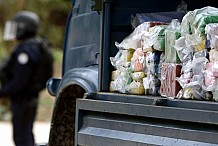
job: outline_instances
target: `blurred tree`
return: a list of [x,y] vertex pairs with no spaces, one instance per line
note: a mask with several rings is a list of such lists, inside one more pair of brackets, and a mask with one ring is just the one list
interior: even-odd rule
[[53,47],[58,48],[62,48],[64,36],[65,26],[68,14],[71,8],[71,0],[1,0],[3,1],[0,5],[0,31],[4,29],[5,21],[12,18],[14,14],[18,11],[23,10],[28,10],[36,12],[40,17],[41,21],[41,26],[39,34],[46,37],[50,40]]

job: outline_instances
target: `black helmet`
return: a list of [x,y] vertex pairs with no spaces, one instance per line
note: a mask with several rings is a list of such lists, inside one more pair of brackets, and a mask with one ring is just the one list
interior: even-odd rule
[[35,14],[35,13],[28,11],[20,11],[22,12],[18,12],[14,17],[13,20],[16,24],[17,26],[16,39],[18,40],[22,40],[32,37],[36,35],[39,27],[39,19],[38,15]]

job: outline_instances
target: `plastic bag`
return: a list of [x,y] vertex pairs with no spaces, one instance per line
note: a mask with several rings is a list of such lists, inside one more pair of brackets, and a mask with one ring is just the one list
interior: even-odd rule
[[171,24],[169,25],[165,31],[165,61],[168,63],[179,63],[180,61],[176,50],[174,46],[175,44],[175,40],[177,40],[180,36],[181,35],[180,32],[180,22],[177,20],[172,20]]
[[158,25],[160,26],[155,26],[150,28],[148,33],[142,35],[143,49],[143,50],[148,51],[152,51],[152,49],[154,49],[158,51],[164,51],[165,49],[165,30],[168,25]]
[[117,91],[121,93],[128,93],[129,91],[128,86],[132,81],[132,79],[130,73],[129,74],[128,70],[124,70],[126,71],[121,71],[119,76],[113,81],[111,81],[110,87],[113,91]]
[[128,49],[133,48],[131,49],[136,49],[141,47],[141,39],[142,35],[148,33],[148,29],[150,28],[150,24],[145,22],[146,23],[143,23],[137,27],[135,29],[131,34],[124,39],[123,40],[121,43],[115,42],[115,46],[120,49]]
[[218,9],[214,7],[206,6],[208,7],[206,7],[199,9],[195,9],[194,11],[190,11],[184,16],[181,25],[182,27],[181,32],[182,36],[184,36],[191,33],[202,34],[204,35],[205,33],[205,26],[210,23],[214,23],[218,22]]
[[131,94],[135,94],[140,95],[145,94],[145,90],[142,82],[136,81],[134,80],[129,86],[129,91]]
[[206,68],[204,72],[204,83],[202,84],[202,88],[206,91],[213,91],[215,90],[216,82],[215,77],[213,75],[213,70],[212,72],[213,64],[211,61],[210,63],[208,63],[206,64]]
[[199,75],[201,72],[202,74],[205,69],[206,63],[210,61],[206,58],[207,54],[206,50],[202,50],[204,51],[196,52],[194,55],[194,57],[192,63],[192,69],[193,75]]
[[127,68],[129,66],[131,59],[133,55],[133,52],[136,50],[130,49],[126,50],[119,50],[115,56],[116,57],[110,57],[110,61],[113,67],[114,66],[116,69],[121,70],[123,68]]
[[209,43],[209,47],[212,49],[216,49],[217,51],[218,47],[218,23],[209,23],[211,24],[207,24],[205,28],[205,32],[207,35],[207,39]]
[[133,71],[144,71],[145,65],[145,55],[146,57],[144,50],[143,52],[142,48],[137,48],[135,52],[133,53],[133,57],[131,59],[131,67]]

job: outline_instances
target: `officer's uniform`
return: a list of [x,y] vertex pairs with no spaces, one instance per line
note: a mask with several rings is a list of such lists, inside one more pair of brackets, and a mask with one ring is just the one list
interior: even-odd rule
[[37,45],[28,40],[23,42],[17,46],[12,54],[8,64],[10,69],[9,73],[11,77],[1,89],[0,92],[0,97],[4,97],[7,96],[11,98],[11,106],[13,115],[12,120],[14,128],[14,139],[16,146],[34,146],[34,139],[32,130],[34,121],[36,114],[38,99],[38,92],[34,88],[33,78],[34,72],[36,68],[36,65],[40,58],[40,51]]

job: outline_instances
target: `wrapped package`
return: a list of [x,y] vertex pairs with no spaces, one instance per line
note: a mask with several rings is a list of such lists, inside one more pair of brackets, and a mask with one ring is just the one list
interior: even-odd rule
[[143,79],[143,84],[145,91],[146,94],[155,95],[160,95],[160,86],[161,82],[160,84],[160,78],[159,80],[156,76],[152,75],[150,75],[144,78]]
[[185,14],[185,12],[181,11],[174,11],[170,12],[164,12],[148,13],[140,13],[136,14],[132,21],[132,26],[135,28],[139,25],[145,22],[156,22],[156,23],[158,22],[163,24],[170,23],[172,19],[179,19],[181,21],[183,17]]
[[132,81],[131,74],[132,72],[131,67],[131,63],[128,61],[130,61],[129,56],[132,56],[129,50],[119,50],[115,57],[110,57],[111,63],[115,68],[117,70],[113,71],[112,70],[111,78],[112,80],[110,84],[110,91],[117,91],[121,93],[128,93],[128,86]]
[[154,52],[147,52],[146,55],[146,72],[148,75],[153,74],[154,74]]
[[137,48],[135,52],[133,53],[133,57],[131,59],[131,66],[132,70],[136,72],[141,71],[143,71],[145,66],[145,55],[146,57],[145,53],[142,48]]
[[145,90],[142,82],[137,81],[133,81],[129,86],[129,92],[132,94],[142,95],[145,94]]
[[160,70],[162,62],[164,62],[164,56],[163,52],[159,51],[155,51],[153,52],[147,52],[146,57],[146,73],[150,75],[156,75],[160,77],[160,72],[161,72]]
[[210,62],[206,64],[206,67],[204,73],[204,85],[203,83],[202,88],[206,91],[213,91],[215,89],[215,85],[216,81],[214,76],[213,75],[213,70],[212,72],[213,64],[214,63]]
[[176,98],[181,99],[195,99],[194,95],[192,93],[192,89],[190,88],[184,88],[186,89],[181,89],[177,95]]
[[176,96],[181,89],[181,87],[177,81],[176,82],[176,77],[179,77],[180,75],[182,66],[180,64],[168,63],[164,63],[162,64],[161,73],[161,81],[160,94],[163,96],[172,97],[176,97]]
[[182,28],[181,30],[182,36],[192,33],[193,34],[199,34],[204,35],[205,33],[205,28],[207,24],[212,23],[217,23],[218,21],[218,8],[208,6],[200,9],[195,9],[194,11],[190,11],[184,16],[181,24]]
[[120,76],[121,72],[120,70],[114,70],[116,71],[112,71],[111,78],[112,81],[116,80],[119,76]]
[[213,93],[213,100],[217,102],[218,102],[218,89],[217,87]]
[[135,72],[131,74],[132,79],[135,81],[140,81],[141,82],[145,76],[145,73],[143,72]]
[[143,84],[145,91],[145,95],[147,95],[149,90],[149,77],[144,77],[143,80]]
[[130,49],[128,48],[136,49],[141,47],[141,39],[142,35],[148,33],[148,31],[150,27],[150,23],[145,22],[143,23],[137,27],[136,27],[134,31],[124,39],[123,40],[121,43],[115,42],[115,46],[120,49]]
[[127,71],[121,71],[120,75],[113,81],[111,81],[110,86],[110,90],[113,91],[117,91],[121,93],[128,93],[129,91],[128,87],[132,81],[132,79],[130,73]]
[[117,91],[114,84],[114,81],[111,81],[110,83],[109,90],[110,92],[114,92]]
[[149,75],[148,81],[149,79],[149,85],[148,94],[153,95],[160,95],[160,91],[161,81],[160,80],[157,76],[153,75]]
[[194,29],[196,29],[195,32],[199,32],[203,34],[205,34],[205,28],[207,24],[212,23],[217,23],[218,21],[218,8],[208,6],[200,9],[193,10],[196,15],[194,18],[192,25],[193,25]]
[[207,35],[207,39],[208,45],[211,49],[215,49],[218,50],[218,23],[209,23],[211,24],[207,24],[205,28],[205,32]]
[[150,28],[148,33],[143,34],[142,37],[143,50],[148,51],[152,51],[153,49],[159,51],[164,51],[165,49],[165,30],[168,25],[157,25],[159,26],[155,26]]
[[214,77],[218,78],[218,61],[211,62],[212,64],[212,73]]
[[210,62],[218,61],[218,56],[217,58],[218,54],[218,50],[214,49],[213,49],[211,50],[210,50],[209,54],[209,58]]
[[173,20],[170,25],[169,25],[165,31],[165,62],[170,63],[179,63],[180,61],[176,50],[174,46],[175,44],[175,40],[176,40],[181,37],[180,30],[180,22],[177,21],[179,20]]
[[196,87],[186,88],[185,88],[179,91],[178,95],[177,93],[177,98],[182,99],[190,99],[205,100],[210,100],[212,99],[212,95],[211,92],[206,92],[203,90],[202,89],[200,86],[194,86]]
[[217,102],[218,102],[218,78],[216,78],[216,85],[215,90],[211,93],[213,93],[213,100]]
[[177,52],[179,59],[183,62],[181,63],[185,63],[185,64],[191,60],[193,59],[194,50],[194,46],[191,45],[188,41],[186,37],[183,36],[181,37],[177,40],[176,39],[175,44],[174,46]]
[[197,33],[192,34],[186,35],[186,39],[187,43],[188,44],[192,46],[193,46],[195,52],[204,50],[205,48],[206,50],[206,37],[201,35]]
[[205,66],[207,62],[209,62],[207,58],[206,59],[207,54],[207,50],[203,50],[203,51],[196,52],[194,55],[192,63],[192,69],[193,75],[198,75],[202,73],[203,73],[204,69],[205,71]]
[[[190,79],[188,83],[182,83],[182,80],[180,76],[180,78],[176,78],[176,79],[179,83],[183,89],[182,88],[184,95],[182,96],[185,96],[181,98],[190,99],[205,100],[206,98],[206,93],[204,89],[203,90],[202,86],[204,83],[204,75],[202,71],[201,73],[197,73],[200,75],[193,75],[191,79]],[[187,93],[188,92],[190,94],[184,94]]]
[[110,57],[110,61],[113,67],[114,65],[115,69],[121,70],[119,69],[123,68],[127,68],[129,66],[131,59],[133,55],[133,52],[136,51],[132,49],[128,49],[126,50],[119,50],[118,53],[114,56],[116,57]]

